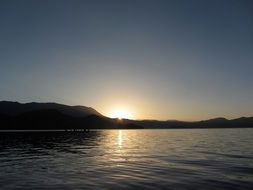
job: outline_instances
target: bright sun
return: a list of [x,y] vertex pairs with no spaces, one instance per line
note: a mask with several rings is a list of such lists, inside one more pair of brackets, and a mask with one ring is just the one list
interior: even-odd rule
[[125,119],[129,119],[131,116],[131,114],[127,111],[123,109],[116,109],[118,110],[114,110],[110,115],[112,118]]

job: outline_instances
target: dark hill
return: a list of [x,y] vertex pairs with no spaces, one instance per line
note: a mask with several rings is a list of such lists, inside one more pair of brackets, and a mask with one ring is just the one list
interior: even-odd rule
[[172,128],[176,129],[191,128],[249,128],[253,127],[253,117],[243,117],[236,119],[229,120],[224,118],[216,118],[208,120],[188,122],[173,120],[164,121],[150,120],[119,120],[106,117],[102,115],[92,108],[81,106],[70,106],[54,103],[29,103],[23,104],[16,102],[1,101],[0,104],[0,130],[20,130],[27,129],[34,130],[57,129],[130,129],[151,128],[156,129],[163,128],[167,129]]
[[22,103],[6,101],[0,101],[0,114],[3,114],[11,116],[15,116],[28,112],[36,111],[40,110],[53,109],[58,111],[66,115],[72,116],[75,117],[84,117],[90,115],[97,115],[101,116],[101,114],[94,109],[89,107],[81,106],[70,106],[61,104],[53,103],[34,103],[36,102],[22,104]]
[[69,106],[60,104],[52,103],[33,103],[21,104],[17,102],[12,102],[2,101],[0,104],[0,130],[51,130],[74,129],[126,129],[143,128],[138,125],[119,122],[117,120],[105,117],[92,108],[81,106]]
[[253,128],[253,117],[241,117],[241,118],[229,120],[224,118],[216,118],[208,120],[198,121],[193,122],[175,121],[176,120],[168,121],[145,120],[124,120],[125,123],[132,123],[143,126],[146,128],[151,128],[155,129],[158,128],[162,128],[166,129],[173,128],[177,129],[184,128]]

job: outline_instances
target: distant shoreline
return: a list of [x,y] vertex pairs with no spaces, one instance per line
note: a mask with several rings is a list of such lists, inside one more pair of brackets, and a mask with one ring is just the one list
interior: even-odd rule
[[191,129],[248,129],[253,128],[253,127],[214,127],[196,128],[198,127],[192,128],[194,127],[190,128],[184,127],[186,128],[152,128],[134,129],[89,129],[89,131],[81,130],[75,130],[71,129],[67,130],[62,129],[43,130],[0,130],[0,133],[13,133],[18,132],[16,133],[29,132],[58,132],[75,133],[88,133],[94,131],[100,131],[121,130],[127,131],[128,130],[174,130]]
[[107,129],[111,130],[118,129],[116,130],[131,129],[199,129],[222,128],[253,128],[253,117],[242,117],[230,120],[222,117],[206,120],[191,122],[172,120],[163,121],[153,120],[141,120],[121,119],[121,120],[104,116],[94,109],[89,107],[81,106],[72,106],[55,103],[37,103],[35,102],[22,104],[17,102],[0,101],[0,131],[70,131],[79,131],[96,130]]

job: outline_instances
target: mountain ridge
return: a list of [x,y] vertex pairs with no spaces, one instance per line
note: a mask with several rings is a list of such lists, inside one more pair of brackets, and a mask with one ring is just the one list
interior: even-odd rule
[[76,117],[80,117],[87,116],[93,114],[103,116],[99,112],[94,109],[90,107],[82,106],[79,105],[75,106],[71,106],[63,104],[59,104],[54,102],[48,102],[44,103],[36,102],[22,103],[10,101],[0,101],[0,113],[9,115],[13,116],[21,114],[25,112],[35,111],[39,110],[48,109],[55,109],[67,115],[70,115]]
[[167,129],[204,128],[249,128],[253,127],[253,117],[242,117],[234,119],[228,119],[221,117],[206,120],[196,121],[188,121],[168,120],[164,121],[154,120],[147,120],[115,119],[107,117],[101,114],[93,108],[78,105],[76,106],[71,106],[50,102],[52,103],[36,103],[38,102],[23,103],[8,101],[0,101],[0,130],[25,129],[96,129],[139,129],[143,128],[152,129]]

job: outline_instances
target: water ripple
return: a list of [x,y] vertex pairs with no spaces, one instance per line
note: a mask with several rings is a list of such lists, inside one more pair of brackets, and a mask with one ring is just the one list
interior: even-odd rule
[[253,142],[252,138],[253,133],[253,129],[221,129],[203,130],[199,129],[197,130],[129,130],[119,131],[115,130],[95,131],[88,133],[54,132],[22,133],[0,133],[0,190],[25,189],[25,190],[34,189],[150,189],[164,189],[179,190],[204,189],[208,190],[241,189],[245,190],[253,188],[253,152],[252,148]]

